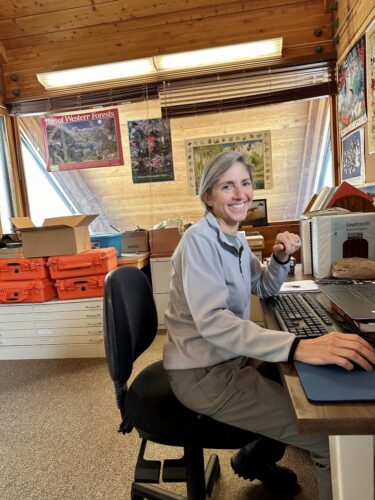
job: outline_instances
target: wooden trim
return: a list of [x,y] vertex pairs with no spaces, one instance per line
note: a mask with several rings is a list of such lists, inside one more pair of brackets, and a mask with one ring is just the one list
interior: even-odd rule
[[9,146],[11,158],[13,179],[14,183],[16,208],[18,216],[30,216],[30,214],[24,169],[19,131],[18,126],[17,118],[8,118],[7,123],[7,127]]
[[340,181],[340,141],[338,123],[338,116],[337,95],[330,95],[330,116],[331,120],[330,122],[331,138],[332,154],[332,158],[334,178],[334,185],[338,185]]

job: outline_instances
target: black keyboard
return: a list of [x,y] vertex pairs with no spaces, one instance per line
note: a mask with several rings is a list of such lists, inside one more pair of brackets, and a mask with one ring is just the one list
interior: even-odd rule
[[331,330],[332,321],[325,310],[311,294],[279,294],[268,300],[271,305],[275,316],[281,329],[293,333],[297,336],[303,338],[309,338],[318,337],[326,333]]

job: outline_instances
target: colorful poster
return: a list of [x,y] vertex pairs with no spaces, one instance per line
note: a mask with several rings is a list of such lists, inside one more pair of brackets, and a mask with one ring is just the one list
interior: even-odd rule
[[270,131],[258,131],[247,133],[240,133],[216,136],[205,138],[185,140],[185,146],[186,158],[188,169],[189,192],[193,195],[198,193],[199,184],[202,171],[208,160],[217,154],[224,151],[236,151],[242,154],[247,160],[252,167],[254,177],[253,181],[254,189],[272,189],[272,183],[271,140],[271,135]]
[[364,147],[364,137],[363,128],[360,128],[345,137],[342,142],[342,162],[341,181],[346,181],[353,185],[363,183],[365,180],[365,170]]
[[371,154],[375,152],[375,23],[374,21],[366,33],[366,78],[367,100],[368,124],[367,128],[368,142],[368,153]]
[[117,109],[105,109],[77,114],[67,114],[55,116],[49,116],[42,118],[42,124],[46,154],[47,170],[51,172],[59,171],[123,165],[123,156],[118,113]]
[[364,66],[365,60],[365,37],[364,34],[350,51],[338,69],[338,104],[339,126],[341,137],[360,125],[367,121],[366,110],[365,87],[365,70]]
[[174,180],[174,174],[172,153],[170,127],[170,123],[168,119],[159,119],[140,120],[128,122],[128,127],[130,151],[132,171],[133,183],[172,181]]

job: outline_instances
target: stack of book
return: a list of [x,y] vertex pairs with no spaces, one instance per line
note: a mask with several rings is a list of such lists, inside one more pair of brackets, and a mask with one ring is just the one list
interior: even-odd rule
[[[375,211],[375,198],[369,194],[344,181],[338,187],[332,187],[324,186],[321,191],[312,197],[301,216],[300,227],[300,233],[302,245],[301,250],[301,257],[302,267],[304,274],[314,274],[313,266],[312,243],[312,218],[323,216],[342,215],[352,212]],[[362,209],[366,206],[366,210]]]
[[[373,207],[375,212],[375,198],[371,195],[361,190],[345,181],[344,181],[338,186],[334,187],[324,186],[319,193],[315,193],[310,200],[303,213],[304,217],[310,217],[312,212],[328,211],[327,215],[333,215],[333,210],[339,208],[343,208],[343,202],[355,197],[359,200],[363,201]],[[347,211],[356,211],[349,208]]]

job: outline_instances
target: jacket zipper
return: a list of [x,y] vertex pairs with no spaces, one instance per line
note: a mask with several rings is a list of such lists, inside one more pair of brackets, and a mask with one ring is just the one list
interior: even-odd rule
[[240,247],[238,252],[239,256],[239,268],[242,275],[242,273],[241,257],[241,256],[244,249],[242,245],[240,246],[242,247]]

